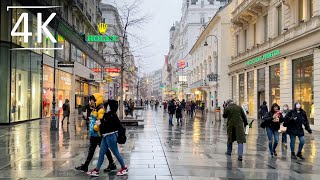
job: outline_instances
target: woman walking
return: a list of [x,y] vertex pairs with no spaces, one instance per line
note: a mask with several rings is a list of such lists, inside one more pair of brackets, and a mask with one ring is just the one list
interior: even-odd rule
[[264,114],[268,113],[268,110],[267,103],[265,100],[263,103],[259,108],[260,119],[261,119],[266,115]]
[[266,130],[269,141],[269,149],[271,157],[276,156],[277,156],[276,149],[278,144],[279,138],[279,134],[278,130],[280,129],[280,123],[283,122],[283,118],[280,113],[280,109],[279,105],[275,103],[275,104],[272,105],[270,112],[269,112],[264,116],[263,120],[266,127]]
[[[287,148],[287,134],[286,130],[282,132],[282,146],[286,148]],[[288,104],[285,104],[283,107],[282,112],[281,114],[283,118],[285,118],[289,111],[289,107]],[[282,125],[283,127],[284,123],[283,121]]]
[[[287,132],[290,136],[290,144],[291,154],[291,158],[296,159],[297,159],[298,156],[300,159],[304,159],[303,154],[302,156],[302,151],[305,141],[304,134],[304,130],[302,127],[303,124],[305,128],[312,135],[312,131],[309,125],[309,122],[305,111],[301,108],[301,104],[299,103],[295,103],[293,110],[290,110],[286,116],[286,120],[285,125],[287,128]],[[297,155],[295,155],[295,145],[296,137],[298,137],[300,142],[299,144],[298,151]]]
[[180,124],[182,127],[182,112],[183,108],[180,102],[177,102],[176,111],[176,115],[177,123],[178,127]]

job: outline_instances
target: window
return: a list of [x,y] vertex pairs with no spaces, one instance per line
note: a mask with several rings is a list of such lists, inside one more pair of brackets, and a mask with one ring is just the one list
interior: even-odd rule
[[194,5],[199,1],[197,0],[191,0],[191,4]]
[[264,16],[264,42],[267,42],[268,40],[268,15]]
[[297,59],[293,61],[293,97],[294,101],[293,104],[296,102],[300,102],[302,106],[302,108],[306,111],[307,117],[311,120],[311,124],[314,124],[314,101],[313,84],[314,80],[313,67],[313,55],[312,55]]
[[303,22],[304,20],[304,5],[303,4],[304,0],[298,0],[299,2],[298,1],[299,5],[298,7],[299,9],[299,22]]
[[240,44],[239,35],[236,35],[236,55],[238,55],[240,51]]
[[309,0],[309,17],[312,18],[314,13],[314,0]]
[[244,74],[240,74],[239,77],[239,105],[242,105],[244,102],[244,92],[245,94],[244,89],[245,91],[244,82],[245,75]]
[[248,107],[249,115],[252,116],[253,116],[254,108],[254,71],[252,71],[247,73],[247,97]]
[[269,76],[270,78],[270,106],[275,103],[280,104],[280,64],[275,64],[277,65],[270,66]]
[[282,25],[282,5],[281,5],[277,7],[278,17],[278,35],[279,37],[282,33],[283,26]]
[[248,47],[247,44],[247,30],[248,29],[244,30],[244,49],[246,52]]
[[201,24],[205,23],[205,18],[203,14],[202,14],[200,18],[200,23],[203,23]]
[[201,8],[204,8],[204,0],[202,0],[201,3]]
[[236,101],[236,84],[237,84],[236,80],[236,76],[232,76],[232,100],[235,101]]
[[265,97],[265,68],[260,68],[262,69],[258,69],[257,74],[258,77],[257,78],[258,83],[256,84],[258,85],[257,88],[257,108],[259,108],[262,103],[266,100]]
[[254,41],[254,45],[255,47],[257,43],[256,38],[257,33],[256,32],[256,24],[253,25],[254,35],[253,33],[254,38],[253,36],[254,40],[252,41]]

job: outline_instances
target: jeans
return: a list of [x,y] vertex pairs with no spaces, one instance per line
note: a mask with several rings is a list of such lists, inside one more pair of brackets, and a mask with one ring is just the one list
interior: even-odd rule
[[[243,156],[243,144],[241,143],[242,144],[238,144],[238,156],[241,157]],[[232,142],[231,144],[227,144],[227,153],[230,154],[232,153]]]
[[287,134],[286,133],[282,133],[282,143],[285,143],[286,145],[287,141]]
[[[276,152],[275,151],[278,144],[279,138],[279,134],[277,130],[272,130],[271,128],[267,127],[266,129],[268,138],[269,140],[269,147],[270,153]],[[274,144],[272,144],[273,142],[273,135],[274,137]]]
[[[296,138],[297,136],[294,135],[290,135],[290,144],[291,152],[294,153],[295,151],[294,152],[295,148],[295,144]],[[304,145],[305,144],[305,140],[304,136],[298,137],[299,138],[300,144],[299,142],[298,153],[301,153]]]
[[103,163],[104,159],[104,155],[109,148],[111,148],[110,149],[119,162],[122,168],[126,167],[125,166],[124,161],[122,157],[119,152],[118,148],[117,139],[117,133],[113,133],[113,134],[108,135],[102,138],[100,151],[99,154],[98,163],[96,168],[98,171],[101,167]]
[[173,115],[174,114],[169,114],[169,125],[172,125]]
[[[84,164],[84,166],[88,167],[94,155],[95,150],[98,145],[100,146],[101,142],[101,138],[99,137],[90,137],[90,144],[87,158]],[[110,165],[111,164],[114,162],[110,151],[108,149],[105,154],[106,154],[107,157]]]

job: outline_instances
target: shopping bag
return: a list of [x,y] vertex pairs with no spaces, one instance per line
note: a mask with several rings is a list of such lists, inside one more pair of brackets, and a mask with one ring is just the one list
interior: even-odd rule
[[245,127],[245,134],[248,135],[249,133],[249,129],[250,129],[248,125]]
[[282,122],[280,125],[280,128],[278,132],[281,133],[283,133],[287,131],[287,127],[284,126]]

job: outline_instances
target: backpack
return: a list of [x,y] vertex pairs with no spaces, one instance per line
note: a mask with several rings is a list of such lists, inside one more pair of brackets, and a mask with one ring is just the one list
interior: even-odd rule
[[127,139],[126,134],[126,130],[125,128],[121,123],[118,130],[118,135],[117,140],[118,144],[125,144]]
[[63,111],[66,111],[67,109],[67,105],[65,104],[64,103],[62,107]]

